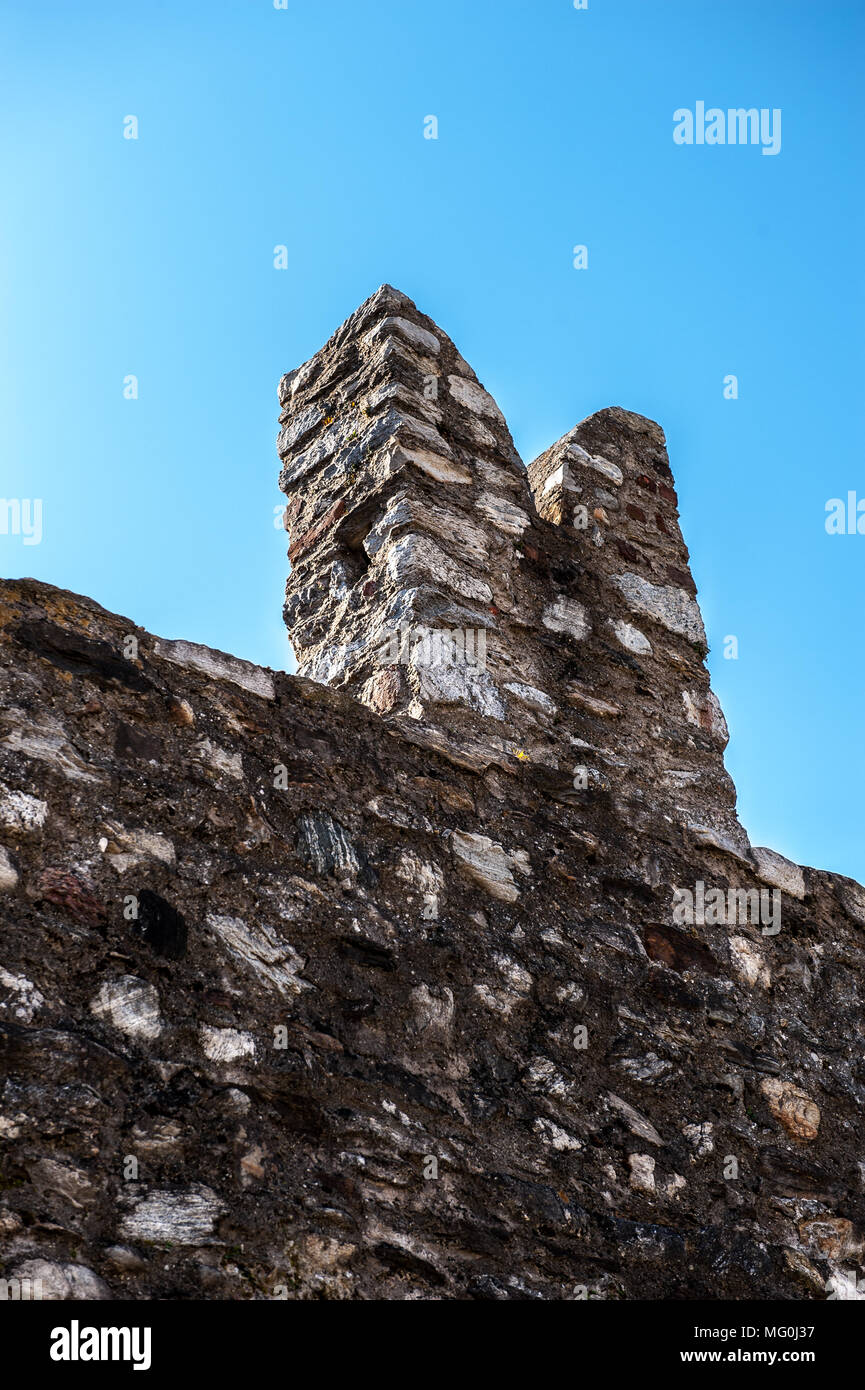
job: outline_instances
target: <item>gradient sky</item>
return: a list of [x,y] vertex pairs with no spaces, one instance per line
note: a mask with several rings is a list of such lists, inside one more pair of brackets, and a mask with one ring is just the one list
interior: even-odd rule
[[[393,282],[443,326],[502,407],[526,462],[588,413],[616,403],[659,420],[665,429],[712,654],[708,663],[732,732],[726,762],[738,785],[740,815],[755,843],[864,880],[865,535],[826,535],[825,502],[865,488],[863,457],[863,162],[865,7],[861,0],[592,0],[583,12],[569,0],[291,0],[279,11],[270,0],[4,1],[0,13],[0,290],[0,496],[44,499],[42,543],[0,534],[0,572],[37,577],[90,596],[159,634],[196,640],[275,667],[289,662],[280,612],[287,538],[274,527],[278,377],[307,358],[380,282]],[[782,109],[782,151],[673,144],[673,110],[696,105]],[[574,244],[589,246],[588,270],[572,268]],[[739,400],[723,399],[723,377],[738,376]],[[739,660],[722,659],[726,635],[739,637]],[[124,116],[138,116],[139,140],[123,139]],[[123,399],[126,374],[139,377],[139,400]],[[439,118],[439,140],[423,139],[424,116]],[[276,244],[288,246],[289,269],[272,268]]]

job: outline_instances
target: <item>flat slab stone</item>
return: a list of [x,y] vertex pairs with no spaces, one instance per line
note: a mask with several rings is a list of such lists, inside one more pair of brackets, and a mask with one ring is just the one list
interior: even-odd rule
[[805,880],[802,868],[778,853],[763,847],[754,847],[752,853],[758,876],[765,882],[800,900],[805,897]]
[[215,1223],[224,1209],[224,1204],[213,1190],[203,1185],[197,1184],[186,1190],[166,1190],[152,1191],[139,1198],[132,1196],[133,1208],[124,1218],[120,1227],[120,1234],[126,1239],[134,1241],[168,1242],[179,1245],[208,1244],[212,1242]]
[[451,848],[455,858],[469,877],[492,896],[504,902],[515,902],[519,896],[519,889],[514,880],[512,871],[515,867],[524,874],[531,872],[525,853],[521,851],[511,856],[500,845],[484,835],[454,830],[450,838]]
[[498,423],[504,425],[504,418],[494,399],[477,383],[465,378],[455,375],[450,375],[448,381],[451,393],[460,404],[477,414],[485,415],[493,419]]
[[188,666],[214,679],[227,680],[249,692],[269,700],[275,700],[275,691],[271,671],[240,659],[196,643],[158,639],[155,644],[155,651],[158,656],[176,665]]
[[590,627],[585,607],[577,601],[561,596],[545,609],[542,618],[543,623],[549,630],[566,634],[577,640],[582,640],[589,635]]
[[91,1011],[98,1017],[130,1036],[145,1042],[152,1042],[161,1032],[161,1026],[159,995],[154,986],[134,976],[125,975],[104,982],[91,1004]]
[[620,591],[631,609],[654,619],[667,629],[705,648],[706,636],[700,609],[695,599],[683,589],[677,587],[655,585],[635,574],[629,572],[612,577],[612,582]]
[[433,334],[401,316],[387,316],[366,335],[364,342],[369,345],[373,345],[394,334],[402,338],[412,346],[424,352],[436,355],[440,352],[440,342]]

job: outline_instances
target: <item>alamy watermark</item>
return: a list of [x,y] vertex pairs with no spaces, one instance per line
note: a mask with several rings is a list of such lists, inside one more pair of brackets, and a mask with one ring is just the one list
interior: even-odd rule
[[762,155],[777,155],[781,150],[781,129],[782,113],[780,108],[728,108],[706,107],[705,101],[696,101],[694,112],[687,108],[679,108],[673,114],[673,140],[678,145],[762,145]]
[[768,936],[779,934],[781,927],[781,891],[777,888],[770,890],[732,888],[726,889],[708,887],[701,881],[697,881],[693,888],[673,888],[673,923],[692,925],[730,925],[761,924],[761,935]]
[[43,503],[41,498],[32,499],[0,498],[0,535],[22,536],[24,545],[36,545],[41,543],[43,536]]
[[828,500],[825,505],[826,516],[825,529],[828,534],[865,535],[865,497],[858,501],[856,492],[851,490],[847,494],[846,502],[841,498],[833,498]]
[[437,667],[464,664],[478,671],[486,670],[486,630],[481,628],[432,629],[402,625],[388,634],[377,650],[377,660],[383,666],[410,665],[417,667]]
[[0,1301],[41,1301],[43,1297],[43,1282],[41,1278],[19,1277],[14,1276],[9,1278],[0,1278]]
[[133,1371],[150,1369],[152,1356],[152,1329],[148,1327],[133,1327],[81,1326],[77,1319],[72,1319],[69,1326],[57,1326],[51,1331],[50,1360],[61,1362],[96,1361],[131,1362]]

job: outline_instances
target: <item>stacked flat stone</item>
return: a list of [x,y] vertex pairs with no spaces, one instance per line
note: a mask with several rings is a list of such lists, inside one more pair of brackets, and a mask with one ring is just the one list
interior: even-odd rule
[[569,538],[580,566],[593,637],[584,648],[585,674],[568,688],[571,700],[594,716],[598,737],[606,721],[606,742],[634,775],[623,790],[635,812],[641,804],[669,801],[677,817],[699,841],[747,858],[750,845],[735,813],[736,792],[722,759],[730,735],[704,663],[708,645],[688,556],[678,523],[678,503],[663,432],[655,422],[615,407],[585,419],[530,465],[528,475],[539,512]]
[[[525,474],[502,415],[450,341],[402,295],[385,285],[347,321],[315,358],[280,382],[282,487],[291,499],[286,511],[292,567],[284,610],[302,675],[348,687],[376,711],[428,718],[433,708],[445,705],[505,723],[508,703],[503,688],[509,678],[523,676],[525,661],[511,648],[495,617],[515,606],[516,544],[529,522]],[[465,647],[450,660],[426,634],[468,633],[469,657],[483,649],[483,660],[464,661]]]
[[695,839],[739,857],[749,856],[748,840],[735,814],[735,790],[722,761],[728,730],[705,668],[706,637],[677,516],[676,495],[662,431],[655,423],[620,409],[604,410],[584,421],[525,469],[499,408],[447,336],[403,294],[384,285],[352,315],[312,359],[280,381],[280,453],[291,566],[284,615],[302,675],[349,690],[399,729],[466,766],[516,774],[527,760],[549,769],[551,796],[571,802],[590,795],[611,795],[632,823],[654,825],[659,804]]

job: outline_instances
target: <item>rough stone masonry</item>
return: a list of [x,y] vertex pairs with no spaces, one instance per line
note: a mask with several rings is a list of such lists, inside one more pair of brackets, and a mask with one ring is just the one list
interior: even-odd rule
[[[728,733],[704,665],[706,643],[661,428],[619,408],[591,416],[524,469],[500,411],[448,338],[403,295],[384,285],[307,364],[281,379],[279,447],[292,563],[284,610],[300,673],[273,672],[191,643],[160,640],[88,600],[28,579],[0,584],[0,904],[0,1293],[39,1286],[45,1299],[818,1299],[855,1296],[865,1258],[865,1067],[861,1027],[865,889],[748,843],[722,757]],[[682,891],[740,904],[738,915],[673,914]],[[761,890],[781,893],[780,931],[753,910]]]

